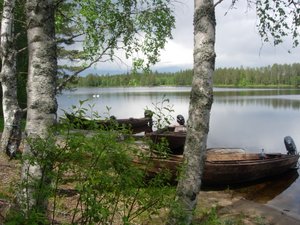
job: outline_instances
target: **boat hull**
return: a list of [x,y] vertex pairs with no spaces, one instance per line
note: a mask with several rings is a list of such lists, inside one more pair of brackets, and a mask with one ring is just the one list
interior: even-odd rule
[[164,139],[168,142],[168,146],[172,154],[179,155],[183,154],[185,141],[186,139],[186,132],[178,132],[166,131],[161,133],[157,132],[154,132],[148,133],[145,135],[151,138],[151,139],[154,143],[158,143],[162,141],[162,139]]
[[282,155],[275,157],[271,155],[266,156],[271,156],[270,158],[251,160],[247,160],[222,162],[206,161],[205,164],[205,168],[203,176],[203,182],[206,184],[235,184],[249,182],[262,179],[267,177],[271,177],[279,175],[284,173],[291,169],[294,169],[297,165],[299,155]]
[[83,118],[75,116],[71,114],[66,114],[66,116],[71,123],[75,125],[75,128],[80,129],[103,129],[121,129],[125,127],[126,128],[130,130],[134,133],[144,132],[142,131],[151,132],[152,130],[152,118],[148,117],[140,118],[116,119],[111,119],[99,120],[101,119],[94,120],[90,120],[86,118]]
[[[264,158],[260,158],[260,154],[245,154],[241,153],[223,154],[227,156],[221,160],[221,155],[217,153],[213,153],[207,156],[205,163],[204,172],[202,178],[202,182],[206,185],[222,185],[237,184],[249,182],[279,175],[297,167],[299,156],[298,154],[294,155],[280,154],[266,154]],[[183,160],[182,156],[172,155],[164,159],[152,156],[149,161],[149,164],[143,169],[146,169],[149,176],[152,177],[161,172],[166,170],[172,173],[172,180],[177,179]],[[141,162],[136,161],[134,162],[141,165]],[[235,160],[231,158],[236,157]]]

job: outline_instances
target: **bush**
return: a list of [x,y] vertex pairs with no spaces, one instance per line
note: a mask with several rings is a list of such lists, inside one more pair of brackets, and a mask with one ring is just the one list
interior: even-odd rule
[[[74,129],[67,119],[63,124],[53,128],[46,139],[37,138],[26,140],[32,152],[23,157],[23,168],[37,166],[42,171],[38,179],[31,177],[30,169],[26,170],[26,177],[22,179],[19,189],[20,196],[24,205],[20,207],[26,210],[15,212],[7,219],[7,224],[53,224],[58,222],[67,224],[135,224],[139,216],[148,217],[158,213],[161,208],[168,207],[171,189],[164,180],[165,176],[158,176],[149,182],[145,180],[146,172],[135,166],[131,161],[137,156],[144,157],[133,143],[133,139],[127,129],[118,130],[98,127],[100,128],[89,133]],[[47,212],[43,212],[43,206],[39,203],[48,198]],[[31,202],[30,196],[34,196],[35,202]],[[25,193],[35,190],[31,195]]]

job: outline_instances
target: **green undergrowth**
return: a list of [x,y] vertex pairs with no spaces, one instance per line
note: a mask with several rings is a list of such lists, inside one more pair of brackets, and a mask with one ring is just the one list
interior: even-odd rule
[[[113,124],[103,127],[96,124],[92,127],[97,128],[91,131],[85,131],[78,129],[82,126],[81,122],[66,120],[51,129],[47,138],[28,138],[26,142],[30,148],[30,153],[22,155],[23,179],[19,181],[18,186],[15,191],[21,210],[11,210],[4,224],[121,224],[127,225],[134,224],[141,224],[141,221],[149,221],[171,205],[174,199],[175,189],[169,182],[170,175],[167,171],[163,171],[149,180],[147,169],[150,163],[148,153],[143,153],[135,144],[130,130]],[[79,106],[75,114],[85,118],[87,110]],[[38,176],[32,173],[33,169],[40,172]],[[48,201],[48,205],[45,210],[44,203]]]
[[228,213],[221,212],[222,207],[214,206],[213,206],[209,208],[202,208],[197,212],[199,213],[195,216],[196,218],[192,224],[195,225],[243,225],[247,224],[256,225],[266,225],[268,224],[265,218],[259,216],[253,215],[248,215],[241,212],[237,213],[233,213],[227,212]]

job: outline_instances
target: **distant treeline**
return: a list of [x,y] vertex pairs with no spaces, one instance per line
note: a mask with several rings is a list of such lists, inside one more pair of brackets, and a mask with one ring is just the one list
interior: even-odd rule
[[[300,64],[296,64],[288,65],[287,64],[281,65],[275,64],[271,66],[256,68],[222,68],[216,69],[213,78],[214,86],[230,86],[239,87],[270,86],[279,86],[300,87]],[[171,86],[187,86],[191,85],[193,73],[193,70],[184,70],[173,73],[159,73],[157,72],[145,74],[130,74],[108,75],[98,75],[90,74],[85,77],[79,77],[75,85],[83,87],[105,87],[128,86],[158,86],[162,85]]]

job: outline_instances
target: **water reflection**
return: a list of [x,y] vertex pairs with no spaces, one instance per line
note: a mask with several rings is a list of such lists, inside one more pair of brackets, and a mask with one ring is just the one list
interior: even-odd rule
[[292,95],[290,96],[280,96],[280,98],[272,96],[267,97],[263,96],[246,96],[242,97],[238,96],[232,96],[228,97],[222,96],[219,97],[215,96],[214,101],[214,103],[219,104],[225,104],[237,105],[241,107],[248,105],[253,105],[269,107],[275,109],[282,109],[280,108],[287,109],[292,109],[299,110],[300,108],[300,96]]
[[299,194],[300,188],[299,184],[300,184],[299,176],[299,172],[297,170],[293,170],[289,172],[274,178],[269,179],[252,185],[236,189],[235,191],[243,195],[246,199],[271,206],[283,211],[285,211],[295,215],[300,215],[300,198]]
[[300,198],[299,194],[300,188],[299,171],[295,170],[291,170],[281,175],[275,177],[267,178],[257,181],[242,184],[226,186],[204,186],[200,189],[205,190],[225,190],[229,189],[234,191],[233,192],[244,197],[245,199],[268,205],[283,211],[289,212],[291,214],[300,216]]
[[228,104],[241,106],[250,105],[264,106],[276,109],[281,108],[289,109],[290,108],[299,110],[300,106],[300,89],[214,89],[214,103],[219,104]]
[[[300,190],[300,179],[296,179],[289,187],[284,190],[278,195],[267,202],[267,205],[269,205],[294,214],[299,216],[300,214],[300,194],[299,196]],[[300,173],[300,170],[298,170],[298,173]],[[281,181],[285,183],[285,180]]]
[[300,92],[300,90],[298,89],[256,89],[238,88],[214,88],[214,95],[217,96],[263,96],[282,95],[298,95]]
[[[290,187],[296,181],[299,176],[299,174],[297,170],[292,170],[280,176],[268,179],[263,182],[257,183],[250,186],[245,187],[238,190],[237,191],[244,194],[244,196],[246,199],[255,201],[261,203],[266,204],[271,201],[273,200],[281,194]],[[294,195],[296,194],[295,192]]]

